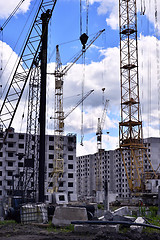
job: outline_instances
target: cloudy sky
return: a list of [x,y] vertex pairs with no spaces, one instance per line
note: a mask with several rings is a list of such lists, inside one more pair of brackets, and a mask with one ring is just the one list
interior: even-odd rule
[[[103,133],[103,147],[107,150],[114,149],[119,146],[119,141],[118,136],[119,132],[120,110],[120,76],[119,71],[120,67],[119,60],[119,51],[118,0],[90,0],[88,34],[90,39],[100,30],[105,29],[105,31],[94,43],[88,50],[85,57],[86,64],[84,68],[82,58],[70,69],[64,79],[64,110],[66,114],[80,100],[82,92],[82,81],[84,84],[84,91],[85,93],[94,88],[94,92],[84,101],[83,114],[83,127],[84,133],[83,146],[80,145],[81,137],[81,131],[82,111],[81,106],[77,107],[65,120],[65,134],[69,133],[73,133],[77,134],[77,156],[96,152],[97,147],[96,140],[96,134],[98,118],[102,116],[103,108],[103,101],[108,98],[109,102]],[[139,65],[140,98],[141,104],[141,112],[143,123],[143,129],[144,137],[160,137],[159,123],[160,119],[160,76],[159,53],[160,41],[155,37],[159,37],[160,9],[160,2],[155,0],[137,0],[138,14],[138,43]],[[59,43],[62,63],[64,67],[70,60],[82,47],[79,40],[80,34],[80,0],[58,0],[49,25],[48,48],[48,72],[54,72],[55,66],[55,46]],[[25,0],[17,13],[11,20],[0,35],[0,62],[1,66],[0,79],[2,86],[2,93],[9,87],[10,75],[14,72],[14,68],[31,22],[36,8],[39,1],[33,0]],[[50,118],[54,113],[54,77],[48,74],[47,89],[47,134],[54,134],[54,122]],[[17,132],[25,132],[27,112],[27,87],[14,120],[13,126]],[[0,0],[0,21],[1,27],[20,0],[12,0],[4,1]],[[86,21],[85,1],[83,1],[82,28],[82,32],[86,31]],[[158,20],[157,25],[155,19],[155,10],[157,6],[157,13]],[[22,121],[22,115],[23,111],[26,114]],[[3,93],[1,101],[3,101],[4,95]],[[104,93],[101,88],[105,88]]]

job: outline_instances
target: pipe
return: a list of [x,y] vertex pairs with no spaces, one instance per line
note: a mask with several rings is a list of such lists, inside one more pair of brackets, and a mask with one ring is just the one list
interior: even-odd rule
[[137,226],[148,227],[160,230],[160,227],[150,224],[138,223],[133,222],[119,221],[72,221],[71,224],[86,224],[101,225],[115,225],[119,224],[131,226],[132,225]]

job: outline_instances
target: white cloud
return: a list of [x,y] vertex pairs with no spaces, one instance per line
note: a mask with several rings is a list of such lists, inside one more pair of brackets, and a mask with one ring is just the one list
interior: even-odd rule
[[[102,102],[102,88],[105,87],[104,97],[109,99],[109,107],[108,107],[106,119],[103,131],[103,148],[110,150],[118,147],[118,127],[120,115],[120,85],[119,62],[119,48],[109,48],[105,50],[99,50],[99,53],[105,58],[99,62],[92,62],[85,67],[85,72],[84,87],[85,93],[94,88],[94,92],[84,101],[84,132],[85,136],[84,141],[84,147],[80,146],[79,142],[77,146],[77,155],[89,154],[96,152],[97,148],[96,138],[97,122],[99,116],[101,118],[103,109]],[[144,137],[148,137],[148,108],[148,95],[151,96],[151,110],[150,114],[152,121],[149,130],[151,136],[157,136],[159,132],[159,118],[157,109],[158,109],[157,73],[156,44],[157,40],[153,37],[147,37],[141,36],[139,43],[139,62],[140,84],[140,92],[142,108],[144,132]],[[79,64],[75,64],[70,70],[64,80],[64,111],[66,112],[77,103],[81,96],[81,95],[75,98],[75,95],[81,94],[83,74],[83,67]],[[54,76],[49,75],[47,83],[48,94],[47,105],[47,133],[52,134],[54,133],[54,120],[50,120],[50,117],[53,116],[54,108]],[[69,132],[78,134],[78,141],[80,142],[81,122],[81,105],[65,119],[65,133]],[[5,53],[4,58],[4,66],[12,52],[12,58],[8,64],[1,79],[4,88],[7,79],[13,66],[17,56],[5,42],[3,48]],[[16,114],[13,127],[18,131],[20,130],[22,114],[24,107],[25,99],[23,96],[22,100],[22,104]],[[55,63],[48,64],[48,72],[53,72],[55,68]],[[24,128],[21,130],[25,132],[26,119],[24,119],[22,127]],[[150,80],[148,78],[148,71],[151,75]],[[28,115],[25,112],[25,117]],[[108,134],[105,132],[111,132]]]
[[[115,0],[90,0],[90,4],[98,3],[99,5],[98,9],[97,10],[98,14],[107,14],[106,23],[107,21],[108,26],[110,26],[113,30],[118,29],[119,21],[119,1]],[[141,11],[145,13],[144,14],[149,20],[149,21],[155,25],[155,11],[156,7],[155,4],[155,0],[145,1],[137,0],[137,10],[141,12]],[[158,26],[157,26],[160,32],[160,14],[157,14]],[[160,1],[157,1],[157,13],[159,13],[160,9]],[[142,6],[141,4],[142,2]]]
[[[4,19],[10,16],[10,15],[16,7],[20,1],[21,0],[8,0],[6,1],[0,1],[0,10],[1,8],[0,14],[0,18],[3,19]],[[25,0],[22,4],[20,8],[18,9],[17,13],[25,13],[29,8],[30,4],[32,0]]]

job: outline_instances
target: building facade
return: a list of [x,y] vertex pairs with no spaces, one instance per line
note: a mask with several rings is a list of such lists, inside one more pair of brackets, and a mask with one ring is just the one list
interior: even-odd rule
[[[78,198],[84,200],[82,199],[92,198],[96,197],[96,175],[97,153],[96,153],[94,154],[93,154],[77,157],[77,190]],[[101,177],[102,181],[102,188],[104,188],[104,184],[107,180],[109,188],[109,191],[115,194],[116,192],[116,184],[115,173],[116,171],[115,166],[114,151],[104,151],[103,149],[102,154],[102,160],[100,164]]]
[[[107,180],[109,188],[109,193],[117,194],[118,198],[122,199],[126,198],[130,198],[131,194],[129,187],[126,173],[120,150],[118,149],[111,151],[103,151],[102,156],[102,161],[100,167],[102,182],[104,189],[104,181]],[[86,199],[90,198],[95,197],[96,187],[96,163],[97,153],[89,155],[81,156],[77,157],[77,193],[79,199]],[[160,174],[160,138],[145,138],[144,141],[144,148],[145,146],[144,153],[144,171],[149,172],[154,169],[156,173]],[[126,150],[124,152],[124,158],[129,175],[130,173],[130,162],[131,164],[130,156],[130,152]],[[154,191],[157,191],[159,183],[159,181],[155,181],[154,186]],[[149,164],[148,157],[151,163]]]
[[[24,159],[23,155],[25,154],[25,150],[26,134],[24,133],[16,133],[11,127],[11,131],[8,134],[6,141],[6,144],[4,144],[0,151],[0,200],[9,198],[8,197],[11,193],[13,186],[13,181],[17,181],[16,176],[23,175],[24,165]],[[64,136],[64,147],[63,151],[64,155],[64,173],[60,183],[59,192],[65,192],[68,196],[69,200],[76,200],[77,192],[77,185],[75,180],[76,178],[76,134],[69,134],[66,136]],[[46,199],[50,193],[49,188],[51,189],[53,185],[48,186],[51,180],[51,176],[53,172],[54,148],[54,135],[46,135],[45,150],[45,191]],[[3,140],[3,131],[0,134],[0,144]]]

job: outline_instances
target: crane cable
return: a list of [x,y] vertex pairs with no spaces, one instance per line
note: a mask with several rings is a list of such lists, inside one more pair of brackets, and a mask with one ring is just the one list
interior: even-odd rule
[[[88,16],[89,4],[89,0],[86,0],[86,32],[82,34],[83,27],[82,20],[82,0],[80,0],[80,40],[82,44],[82,52],[83,50],[82,59],[83,74],[82,77],[82,98],[83,100],[84,94],[84,90],[85,74],[85,51],[86,53],[85,46],[86,42],[87,44],[88,36]],[[84,121],[84,109],[83,111],[84,105],[82,100],[81,108],[81,140],[80,145],[83,146],[84,132],[84,127],[83,129]]]
[[[83,101],[82,100],[81,108],[81,141],[80,145],[83,146],[84,132],[84,127],[83,129],[84,121],[84,111],[83,107],[84,107]],[[85,51],[82,56],[82,65],[83,69],[82,84],[82,98],[83,100],[84,94],[84,87],[85,73]]]
[[156,51],[157,67],[157,81],[158,97],[158,111],[159,127],[159,136],[160,134],[160,68],[159,59],[160,55],[159,50],[159,42],[158,38],[159,34],[158,25],[158,13],[157,4],[157,0],[155,0],[155,25],[156,41]]
[[[80,0],[80,37],[82,34],[83,28],[82,13],[83,6],[82,5],[82,1],[84,0]],[[86,33],[88,36],[88,21],[89,17],[88,19],[89,5],[89,0],[86,0]]]
[[23,122],[25,115],[25,110],[27,109],[28,95],[29,88],[26,92],[26,98],[25,96],[24,106],[22,114],[21,124],[20,125],[20,129],[19,131],[21,134],[22,130]]
[[1,70],[0,74],[0,78],[1,78],[3,67],[3,30],[0,34],[1,34],[0,38],[1,36],[0,43],[0,51],[1,53],[0,52],[1,57],[0,64],[0,72]]
[[[150,46],[148,46],[148,55],[149,53],[148,62],[148,74],[147,72],[148,80],[148,139],[150,135],[151,117],[151,53],[150,49],[151,50]],[[150,24],[148,20],[148,32],[150,36]],[[151,9],[151,3],[149,0],[149,9]],[[150,20],[150,15],[149,18]]]
[[145,14],[146,8],[145,4],[145,0],[141,0],[141,10],[140,14],[143,15]]

